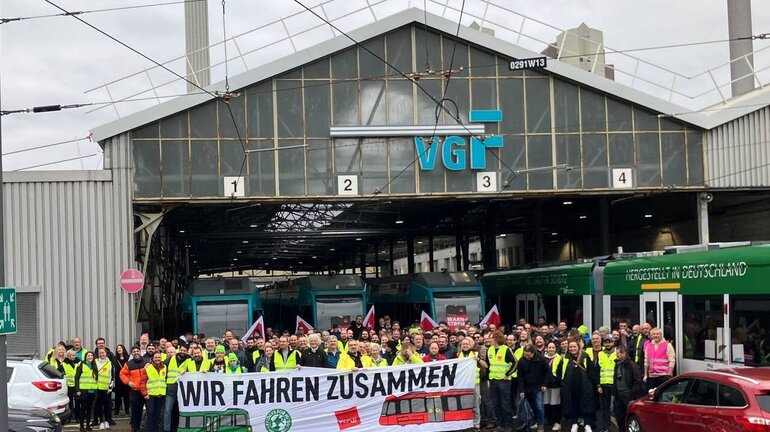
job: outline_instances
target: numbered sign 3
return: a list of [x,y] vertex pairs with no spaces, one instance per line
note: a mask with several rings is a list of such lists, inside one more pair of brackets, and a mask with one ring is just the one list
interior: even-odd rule
[[224,176],[224,197],[245,197],[245,181],[244,177],[232,176]]
[[338,175],[337,178],[337,195],[359,195],[358,186],[358,175]]
[[499,173],[493,171],[489,172],[476,172],[476,192],[498,192],[497,178]]
[[615,189],[630,189],[635,187],[632,168],[613,168],[612,171],[612,187]]

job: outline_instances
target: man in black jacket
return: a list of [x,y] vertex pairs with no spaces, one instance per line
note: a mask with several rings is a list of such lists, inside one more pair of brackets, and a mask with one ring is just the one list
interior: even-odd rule
[[326,368],[328,365],[328,360],[326,352],[320,348],[320,336],[316,333],[309,335],[309,347],[301,353],[300,365],[306,367]]
[[618,426],[620,432],[626,432],[626,420],[627,408],[630,402],[644,394],[644,384],[642,380],[642,374],[637,364],[632,361],[628,358],[628,349],[623,346],[619,346],[616,351],[617,358],[614,373],[614,379],[615,409],[614,411]]
[[544,427],[544,403],[543,394],[546,388],[545,386],[547,377],[549,373],[547,364],[539,353],[534,345],[530,344],[523,347],[523,356],[518,363],[518,388],[520,398],[525,398],[534,412],[537,423],[538,432],[542,432]]

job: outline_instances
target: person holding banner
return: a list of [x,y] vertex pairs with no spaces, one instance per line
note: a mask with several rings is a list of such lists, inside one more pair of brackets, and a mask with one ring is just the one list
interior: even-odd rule
[[225,374],[237,374],[246,373],[247,371],[245,367],[241,366],[240,360],[236,354],[231,352],[227,357],[228,365],[225,369]]
[[473,348],[474,343],[472,339],[468,337],[463,339],[460,343],[461,351],[457,354],[457,358],[474,358],[476,362],[475,389],[473,413],[473,423],[476,430],[480,429],[481,424],[480,405],[481,400],[480,389],[480,385],[481,367],[487,367],[487,363],[484,359],[480,358],[477,352]]
[[348,351],[342,354],[337,365],[337,370],[349,370],[356,371],[364,368],[366,364],[370,363],[371,361],[366,354],[359,352],[359,342],[354,339],[348,341]]
[[517,362],[512,352],[506,344],[506,338],[504,334],[498,331],[493,336],[492,341],[493,345],[488,350],[488,357],[490,369],[489,375],[490,385],[490,396],[493,402],[495,413],[498,420],[498,426],[506,430],[510,430],[513,426],[513,413],[511,393],[511,377],[516,370]]
[[161,422],[161,415],[164,404],[166,393],[166,367],[162,362],[160,353],[154,353],[151,362],[144,367],[140,382],[140,390],[145,400],[147,410],[146,431],[151,432],[156,432]]
[[325,352],[327,356],[327,368],[336,369],[338,363],[341,355],[341,351],[336,336],[330,335],[326,342],[326,348]]

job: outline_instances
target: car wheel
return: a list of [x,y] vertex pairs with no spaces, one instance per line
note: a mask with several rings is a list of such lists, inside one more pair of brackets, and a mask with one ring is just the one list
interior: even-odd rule
[[631,416],[628,420],[627,431],[630,432],[642,432],[642,428],[641,424],[639,420],[636,416]]

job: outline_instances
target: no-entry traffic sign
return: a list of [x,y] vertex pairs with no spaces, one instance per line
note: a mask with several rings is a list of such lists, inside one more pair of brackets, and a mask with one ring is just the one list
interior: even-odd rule
[[139,271],[135,269],[127,269],[121,274],[120,279],[120,285],[122,289],[128,293],[132,294],[141,291],[144,285],[144,278],[143,274]]

